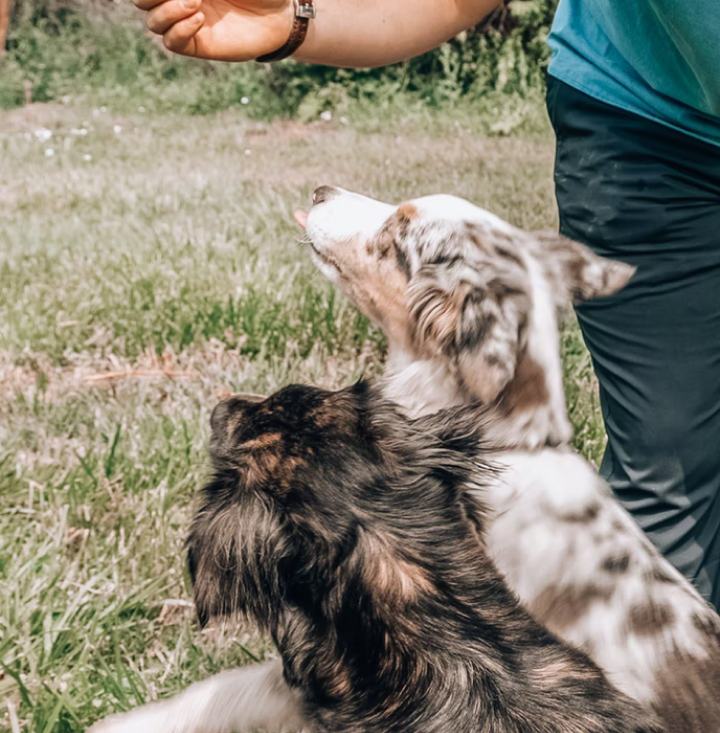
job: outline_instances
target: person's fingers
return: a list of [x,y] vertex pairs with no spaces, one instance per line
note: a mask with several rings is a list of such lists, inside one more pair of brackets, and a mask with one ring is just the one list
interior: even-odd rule
[[159,34],[164,34],[174,25],[196,14],[201,5],[201,0],[166,0],[153,8],[149,11],[146,21],[147,27],[153,32]]
[[133,4],[138,8],[145,11],[149,10],[162,3],[167,0],[132,0]]
[[195,14],[176,23],[163,35],[163,43],[165,47],[174,52],[180,54],[194,56],[199,56],[198,51],[198,46],[195,36],[202,27],[205,19],[203,13],[195,13]]

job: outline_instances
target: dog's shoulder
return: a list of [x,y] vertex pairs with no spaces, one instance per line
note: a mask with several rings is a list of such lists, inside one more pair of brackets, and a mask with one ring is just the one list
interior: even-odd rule
[[[704,684],[708,693],[717,685],[720,657],[717,653],[720,628],[720,618],[687,581],[656,550],[633,519],[622,509],[607,485],[588,462],[570,449],[546,449],[535,452],[512,451],[497,456],[496,461],[503,468],[483,495],[491,520],[488,524],[487,543],[496,564],[532,614],[554,632],[591,655],[623,690],[642,700],[657,698],[664,672],[683,660],[688,674],[707,680]],[[677,675],[668,673],[668,678],[677,686]],[[634,660],[631,665],[624,661],[631,652]]]

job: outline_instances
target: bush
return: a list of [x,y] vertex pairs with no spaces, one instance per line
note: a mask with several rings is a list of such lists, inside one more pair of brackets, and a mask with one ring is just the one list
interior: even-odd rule
[[408,62],[379,69],[352,70],[300,65],[290,61],[274,65],[209,63],[170,55],[143,30],[141,15],[121,6],[63,0],[17,0],[12,16],[5,59],[0,60],[0,107],[20,106],[25,98],[25,83],[29,83],[33,101],[52,101],[66,96],[91,98],[94,102],[118,105],[140,103],[149,108],[203,114],[242,105],[246,99],[252,99],[249,115],[261,118],[288,116],[312,118],[324,110],[336,108],[349,100],[377,102],[402,94],[412,95],[430,105],[443,104],[465,96],[476,97],[494,91],[523,95],[542,84],[547,51],[544,40],[557,0],[514,0],[478,27],[465,33],[429,53]]

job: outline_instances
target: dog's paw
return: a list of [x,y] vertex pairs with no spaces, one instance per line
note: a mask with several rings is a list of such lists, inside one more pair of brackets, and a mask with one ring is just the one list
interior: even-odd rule
[[96,722],[86,730],[86,733],[122,733],[125,731],[129,731],[129,725],[123,722],[124,715],[120,714],[109,716]]
[[154,715],[148,715],[135,711],[131,712],[111,715],[96,722],[85,733],[163,733],[162,728],[158,725]]

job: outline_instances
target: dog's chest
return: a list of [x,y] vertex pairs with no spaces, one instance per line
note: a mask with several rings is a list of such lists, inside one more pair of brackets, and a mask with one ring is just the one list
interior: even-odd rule
[[602,565],[623,552],[634,554],[638,550],[637,530],[628,527],[627,522],[619,520],[620,511],[607,487],[583,458],[568,449],[548,448],[533,452],[517,451],[504,452],[492,458],[502,469],[482,497],[489,510],[486,532],[488,550],[512,589],[529,608],[537,607],[553,590],[571,589],[578,594],[591,587],[597,590],[598,584],[607,583],[610,591],[617,580],[612,574],[602,573]]
[[448,370],[443,360],[416,361],[400,352],[392,353],[383,381],[383,390],[385,397],[400,405],[407,416],[413,418],[431,414],[465,402],[465,396],[460,389],[455,378]]

